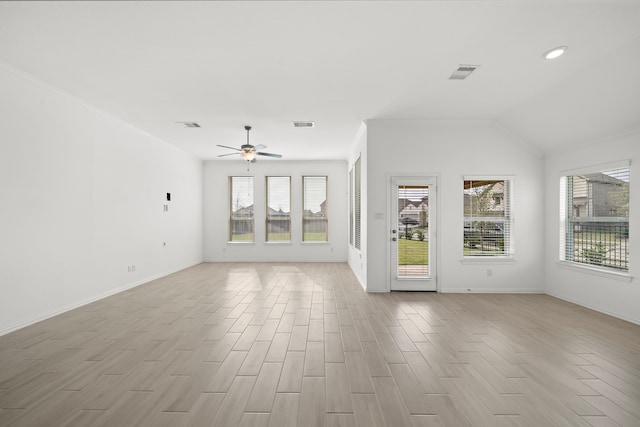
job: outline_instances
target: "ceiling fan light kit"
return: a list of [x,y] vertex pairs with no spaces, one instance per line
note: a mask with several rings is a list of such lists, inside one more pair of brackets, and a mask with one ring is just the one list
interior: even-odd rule
[[250,144],[249,139],[249,133],[252,127],[248,125],[243,126],[247,132],[247,140],[246,144],[241,145],[240,149],[224,145],[217,144],[217,146],[233,150],[236,150],[236,152],[218,155],[218,157],[224,157],[232,155],[239,154],[243,160],[252,163],[256,163],[256,156],[264,156],[268,157],[281,158],[283,155],[272,153],[270,153],[259,151],[267,147],[261,144],[254,146]]

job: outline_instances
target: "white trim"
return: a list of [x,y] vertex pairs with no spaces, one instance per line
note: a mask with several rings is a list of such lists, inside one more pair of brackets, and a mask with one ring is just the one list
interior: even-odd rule
[[299,258],[289,257],[285,259],[287,260],[265,257],[252,257],[248,261],[246,257],[235,257],[206,259],[202,262],[209,263],[245,263],[249,262],[254,263],[272,263],[277,264],[300,263],[348,263],[348,258],[337,258],[333,259],[327,258],[316,258],[312,259],[306,258]]
[[640,318],[634,318],[620,315],[620,314],[601,308],[602,307],[586,304],[573,298],[563,296],[552,292],[546,291],[545,293],[550,296],[565,301],[569,302],[573,304],[605,314],[613,317],[619,319],[632,323],[640,325]]
[[7,334],[64,313],[114,295],[169,275],[188,268],[201,264],[201,262],[195,263],[169,271],[148,277],[123,286],[77,302],[54,309],[44,313],[9,326],[0,330],[0,336]]
[[573,262],[563,261],[557,261],[556,264],[560,267],[566,269],[571,270],[585,274],[595,275],[625,282],[630,282],[633,280],[633,276],[627,273],[620,272],[594,267]]
[[460,260],[461,264],[481,264],[485,265],[490,264],[514,264],[519,261],[514,257],[509,257],[487,256],[472,256],[466,257]]
[[439,292],[446,293],[476,293],[474,294],[483,293],[510,294],[545,294],[545,289],[538,289],[504,288],[447,288],[442,290]]
[[[515,187],[516,175],[462,175],[462,183],[463,191],[462,196],[463,202],[462,223],[464,231],[464,224],[467,219],[475,220],[475,217],[465,217],[464,206],[464,182],[477,180],[482,181],[488,180],[491,181],[509,181],[509,215],[508,220],[510,232],[509,233],[509,251],[510,255],[476,255],[464,256],[464,239],[461,247],[462,253],[461,264],[486,264],[494,261],[501,264],[513,262],[517,262],[516,258],[515,235],[515,229],[517,210],[515,201],[516,197]],[[486,220],[494,220],[491,218],[486,218]],[[484,260],[487,258],[491,258],[491,260]],[[506,218],[499,218],[500,221]]]
[[517,176],[513,175],[463,175],[462,178],[463,183],[468,180],[493,180],[497,181],[506,180],[515,181]]
[[627,168],[631,166],[631,161],[632,160],[628,159],[623,160],[593,165],[567,170],[559,171],[559,178],[563,177],[596,173],[617,169],[623,168]]
[[620,139],[640,132],[640,128],[637,127],[629,128],[608,136],[601,138],[597,138],[576,142],[556,148],[547,150],[543,158],[548,159],[557,155],[565,153],[569,153],[581,150],[594,145],[608,142],[614,140]]
[[[419,185],[427,183],[430,187],[430,199],[433,194],[435,203],[435,209],[430,216],[429,222],[435,224],[435,227],[430,227],[430,233],[433,229],[433,234],[429,240],[430,252],[429,264],[435,266],[433,274],[428,278],[420,277],[422,286],[425,286],[423,280],[427,280],[435,284],[435,292],[440,292],[440,281],[438,275],[440,268],[439,243],[439,232],[438,230],[440,218],[440,194],[438,187],[440,184],[441,177],[440,173],[427,173],[421,174],[402,172],[393,173],[389,171],[386,175],[386,197],[387,201],[386,205],[387,223],[389,230],[397,228],[397,212],[392,211],[392,198],[393,188],[398,181]],[[391,243],[391,237],[390,235],[385,246],[386,251],[385,274],[386,278],[384,291],[389,292],[393,291],[392,286],[392,276],[393,274],[391,266],[393,253]],[[415,290],[434,292],[432,289],[425,290],[424,288]],[[396,289],[399,291],[406,289]],[[430,202],[430,211],[432,206]]]

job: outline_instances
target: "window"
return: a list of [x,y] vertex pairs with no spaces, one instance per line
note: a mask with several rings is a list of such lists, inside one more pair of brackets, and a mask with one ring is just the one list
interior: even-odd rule
[[361,160],[359,157],[355,163],[354,170],[354,231],[355,249],[361,249]]
[[354,244],[354,214],[353,210],[354,206],[353,177],[353,168],[351,168],[349,172],[349,243],[352,247]]
[[234,177],[229,177],[230,193],[230,233],[229,237],[230,241],[254,242],[254,180],[252,176]]
[[327,193],[327,176],[303,176],[303,241],[307,242],[312,241],[319,241],[324,242],[328,241]]
[[267,176],[266,181],[267,212],[266,219],[266,241],[271,242],[275,241],[282,242],[291,242],[291,231],[290,227],[291,223],[290,196],[290,177],[271,177]]
[[560,234],[560,260],[608,270],[628,271],[629,255],[629,186],[630,178],[628,162],[625,167],[621,165],[562,176],[560,180]]
[[507,179],[476,179],[464,178],[464,226],[463,251],[464,257],[514,257],[511,203],[512,180]]

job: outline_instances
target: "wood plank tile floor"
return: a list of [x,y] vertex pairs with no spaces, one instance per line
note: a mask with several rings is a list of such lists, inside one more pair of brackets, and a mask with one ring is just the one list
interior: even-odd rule
[[485,295],[418,293],[366,294],[344,263],[241,264],[205,263],[0,337],[0,426],[391,426],[640,426],[640,327],[545,295]]

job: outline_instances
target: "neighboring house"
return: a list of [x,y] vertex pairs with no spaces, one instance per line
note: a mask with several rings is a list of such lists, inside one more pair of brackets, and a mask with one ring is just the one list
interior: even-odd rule
[[233,211],[233,217],[236,218],[249,218],[253,217],[253,211],[254,205],[249,205],[251,206],[244,207],[240,207],[240,208]]
[[614,177],[600,173],[581,176],[577,176],[573,177],[573,196],[572,200],[573,208],[573,216],[578,218],[583,217],[609,217],[628,216],[629,210],[629,200],[621,194],[626,194],[628,183]]
[[503,216],[505,209],[504,184],[500,182],[494,185],[489,190],[487,194],[481,198],[473,189],[464,191],[464,206],[465,216],[495,216],[499,217]]
[[313,212],[312,210],[308,209],[307,208],[304,212],[304,217],[306,218],[319,217],[323,218],[326,217],[327,202],[325,199],[320,205],[320,211],[318,212]]
[[327,208],[327,201],[325,200],[320,204],[320,208],[319,212],[314,212],[308,208],[304,212],[304,216],[305,228],[306,232],[317,233],[325,233],[328,231]]
[[277,233],[286,232],[290,232],[290,220],[291,216],[290,212],[285,212],[280,209],[276,210],[270,207],[267,208],[268,228],[268,232]]
[[402,223],[403,220],[410,219],[415,220],[420,227],[425,227],[429,213],[429,196],[425,196],[420,200],[398,199],[398,222]]
[[[414,219],[417,221],[425,220],[428,209],[428,196],[424,196],[421,200],[411,200],[403,198],[398,198],[398,219],[409,218]],[[424,213],[421,215],[422,211]]]

